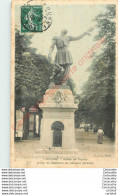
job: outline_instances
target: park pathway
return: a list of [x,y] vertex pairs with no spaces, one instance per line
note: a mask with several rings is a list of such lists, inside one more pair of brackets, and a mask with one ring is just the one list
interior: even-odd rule
[[[104,156],[108,157],[109,155],[112,156],[114,155],[115,147],[115,143],[111,139],[106,136],[104,136],[103,140],[103,144],[98,144],[97,141],[97,134],[93,133],[93,131],[85,132],[84,129],[76,129],[75,132],[76,141],[76,145],[77,151],[78,151],[80,155],[90,156],[93,157],[97,156],[104,157]],[[15,143],[15,149],[16,157],[24,157],[24,158],[28,157],[32,157],[34,154],[37,148],[40,148],[40,140],[38,139],[34,139],[30,140],[24,140]],[[62,149],[61,152],[62,150],[64,154],[64,152]]]
[[87,153],[91,154],[93,153],[97,155],[113,155],[115,150],[115,144],[113,140],[106,136],[103,137],[103,144],[98,144],[97,141],[97,134],[95,133],[91,130],[88,131],[90,132],[85,132],[85,130],[83,129],[76,129],[75,133],[76,137],[76,146],[79,150],[79,151],[83,153]]

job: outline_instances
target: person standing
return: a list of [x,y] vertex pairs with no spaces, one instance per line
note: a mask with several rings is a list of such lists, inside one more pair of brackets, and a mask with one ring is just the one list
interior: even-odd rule
[[86,124],[84,127],[86,133]]
[[104,132],[102,128],[100,127],[97,132],[98,140],[98,144],[102,144]]
[[89,126],[87,125],[86,130],[88,133],[89,129]]
[[97,129],[98,131],[96,124],[94,127],[94,133],[97,133]]

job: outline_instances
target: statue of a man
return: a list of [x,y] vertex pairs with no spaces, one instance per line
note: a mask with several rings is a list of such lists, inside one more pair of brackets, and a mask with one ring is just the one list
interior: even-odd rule
[[57,52],[55,58],[55,64],[59,65],[59,66],[63,67],[64,71],[63,75],[63,79],[65,74],[66,75],[68,72],[70,67],[73,63],[72,57],[70,51],[68,49],[69,44],[71,41],[75,41],[79,40],[85,36],[87,35],[91,35],[90,32],[94,29],[92,28],[87,31],[89,32],[86,32],[76,37],[71,36],[67,36],[68,31],[65,29],[64,28],[61,32],[61,35],[60,36],[56,36],[52,38],[52,44],[49,51],[48,58],[50,61],[52,58],[52,53],[54,49],[54,48],[56,44]]

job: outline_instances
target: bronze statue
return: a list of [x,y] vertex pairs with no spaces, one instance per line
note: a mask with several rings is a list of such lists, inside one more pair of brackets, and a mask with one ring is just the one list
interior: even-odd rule
[[69,52],[68,48],[70,41],[75,41],[79,40],[85,36],[88,35],[90,36],[91,35],[90,32],[95,28],[90,28],[88,31],[76,37],[71,36],[67,36],[68,31],[65,29],[64,28],[61,32],[61,35],[60,36],[56,36],[52,38],[52,44],[49,51],[48,58],[50,61],[52,58],[52,53],[54,49],[54,48],[56,44],[57,52],[55,58],[55,64],[59,65],[60,66],[64,69],[63,74],[63,79],[65,74],[66,75],[68,72],[70,67],[73,63],[72,57],[70,51]]

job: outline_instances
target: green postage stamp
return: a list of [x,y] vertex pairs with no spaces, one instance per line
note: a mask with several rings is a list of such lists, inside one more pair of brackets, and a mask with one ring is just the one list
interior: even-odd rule
[[21,32],[42,32],[43,29],[42,25],[43,27],[43,22],[42,24],[43,18],[43,9],[41,5],[37,5],[39,6],[22,6],[21,9]]
[[31,5],[25,5],[27,6],[22,6],[21,9],[21,32],[42,32],[48,29],[51,25],[52,21],[52,16],[51,18],[52,13],[51,12],[50,7],[48,7],[41,5],[35,5],[37,6]]

